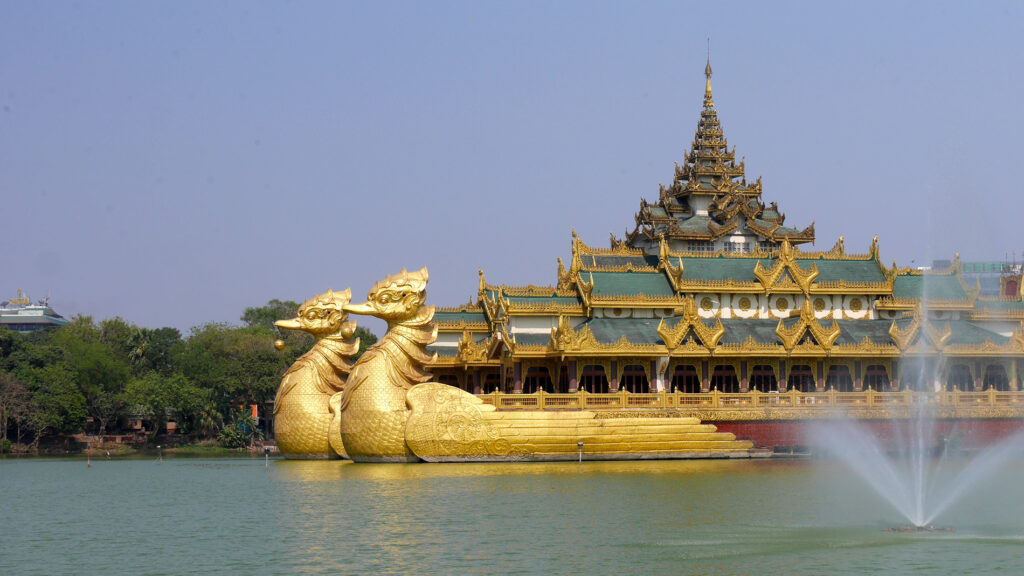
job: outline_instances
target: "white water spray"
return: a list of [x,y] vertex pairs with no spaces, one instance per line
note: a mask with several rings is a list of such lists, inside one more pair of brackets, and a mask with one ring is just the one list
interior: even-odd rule
[[851,419],[838,419],[817,424],[814,428],[814,444],[825,452],[836,457],[886,501],[901,515],[916,527],[928,527],[943,513],[1024,453],[1024,430],[1016,433],[972,454],[957,454],[955,464],[960,467],[956,473],[943,471],[954,457],[946,448],[932,443],[939,436],[935,433],[935,422],[924,406],[920,406],[915,419],[889,442],[884,442],[868,426]]

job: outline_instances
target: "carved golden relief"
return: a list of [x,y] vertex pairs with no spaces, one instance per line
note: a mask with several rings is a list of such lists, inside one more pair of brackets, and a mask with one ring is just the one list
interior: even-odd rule
[[578,331],[573,329],[568,318],[564,316],[560,316],[558,320],[558,326],[552,329],[549,349],[560,352],[569,351],[580,351],[580,350],[597,348],[599,344],[594,337],[589,327],[585,326]]
[[589,282],[584,281],[581,275],[577,274],[576,283],[577,288],[584,307],[585,314],[589,315],[592,308],[592,295],[594,287],[594,282],[592,273],[589,276]]
[[633,248],[624,243],[620,243],[613,248],[605,249],[587,245],[580,240],[574,229],[572,232],[574,251],[582,255],[601,255],[624,256],[644,256],[644,251],[638,248]]
[[462,364],[485,362],[488,360],[491,346],[491,339],[483,340],[479,342],[474,341],[471,333],[468,330],[463,332],[462,337],[458,344],[458,350],[456,357]]
[[714,350],[725,331],[721,321],[717,320],[714,327],[708,327],[700,317],[693,297],[688,297],[684,299],[682,307],[676,310],[676,314],[681,316],[679,322],[670,328],[664,319],[659,322],[657,333],[662,339],[670,353],[679,347],[685,337],[692,330],[707,350]]
[[489,329],[489,324],[486,322],[467,322],[463,319],[461,319],[457,322],[437,322],[439,331],[446,332],[461,332],[465,330],[480,331],[485,331]]
[[753,273],[761,283],[767,293],[778,285],[786,287],[786,281],[790,281],[806,295],[810,293],[811,284],[817,277],[819,273],[816,265],[812,263],[806,271],[796,261],[796,249],[787,241],[783,241],[776,262],[767,270],[757,261]]
[[[816,318],[810,298],[805,298],[798,321],[790,328],[786,328],[784,320],[780,320],[776,328],[776,333],[782,342],[784,348],[788,351],[799,349],[806,351],[812,351],[820,348],[827,352],[831,350],[833,344],[840,334],[840,329],[837,322],[833,321],[831,327],[827,329],[822,326]],[[809,333],[817,344],[801,343],[804,336]]]
[[[925,343],[930,345],[934,350],[939,351],[946,349],[948,342],[952,336],[952,328],[948,322],[940,329],[930,322],[923,319],[923,310],[920,306],[914,309],[911,322],[901,329],[895,320],[891,323],[889,334],[897,348],[902,352],[909,351],[916,339],[918,351],[925,351]],[[920,334],[923,338],[917,339]]]
[[665,272],[668,279],[674,290],[678,292],[682,291],[684,269],[681,257],[676,257],[676,263],[674,266],[670,259],[672,255],[664,236],[661,234],[659,242],[659,262],[657,270]]

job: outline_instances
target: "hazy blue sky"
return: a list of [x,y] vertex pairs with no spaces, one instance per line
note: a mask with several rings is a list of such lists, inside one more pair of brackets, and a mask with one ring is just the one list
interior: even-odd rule
[[0,4],[0,300],[22,287],[37,299],[50,290],[54,307],[65,315],[121,316],[140,325],[188,327],[210,321],[237,321],[244,308],[275,298],[301,300],[327,289],[351,287],[358,299],[387,272],[429,266],[431,302],[461,304],[476,292],[478,266],[496,283],[551,284],[558,256],[568,257],[572,226],[592,245],[606,246],[609,232],[630,230],[642,196],[653,200],[692,140],[702,100],[706,37],[711,35],[715,98],[727,138],[747,160],[748,179],[763,175],[765,201],[777,200],[791,225],[816,224],[818,247],[828,248],[843,233],[849,250],[865,251],[878,233],[885,261],[922,263],[960,251],[966,259],[998,259],[1021,250],[1024,23],[1023,4],[927,3],[496,3],[12,2]]

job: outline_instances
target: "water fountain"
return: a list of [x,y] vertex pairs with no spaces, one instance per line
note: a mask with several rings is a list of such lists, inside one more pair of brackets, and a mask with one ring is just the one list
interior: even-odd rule
[[[833,456],[854,472],[911,524],[890,529],[896,532],[930,532],[951,530],[933,526],[937,518],[983,482],[997,473],[1024,452],[1024,431],[1018,432],[982,449],[965,452],[957,447],[951,437],[940,435],[931,394],[923,393],[912,396],[906,419],[891,420],[892,437],[882,438],[877,429],[840,413],[813,427],[811,443],[820,454]],[[942,387],[943,361],[941,354],[935,362],[914,362],[901,357],[905,382],[917,382],[919,391],[939,391]],[[927,309],[923,307],[919,312],[922,318],[927,318]]]
[[895,446],[886,443],[869,428],[855,420],[834,420],[819,424],[814,428],[815,444],[821,451],[836,458],[857,475],[916,529],[934,529],[933,523],[939,516],[981,483],[998,472],[1024,451],[1024,433],[1014,434],[976,453],[965,454],[934,445],[934,420],[928,413],[927,407],[922,405],[918,416],[907,429],[905,437],[895,439]]

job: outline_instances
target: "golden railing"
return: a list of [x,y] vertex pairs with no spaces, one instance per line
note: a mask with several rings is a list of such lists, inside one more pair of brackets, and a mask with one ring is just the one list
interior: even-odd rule
[[866,418],[879,417],[908,417],[926,409],[943,418],[993,418],[1024,417],[1024,391],[1007,392],[991,389],[977,392],[948,391],[936,392],[903,391],[897,392],[879,392],[871,390],[860,392],[839,392],[835,390],[805,393],[793,390],[785,393],[752,391],[745,393],[724,393],[717,391],[702,393],[667,392],[655,393],[631,393],[624,391],[616,393],[594,394],[584,392],[561,394],[541,392],[530,394],[507,394],[495,392],[478,396],[485,404],[493,405],[499,410],[542,410],[547,411],[570,410],[626,410],[645,409],[698,412],[704,420],[717,418],[743,420],[839,417],[849,415]]

